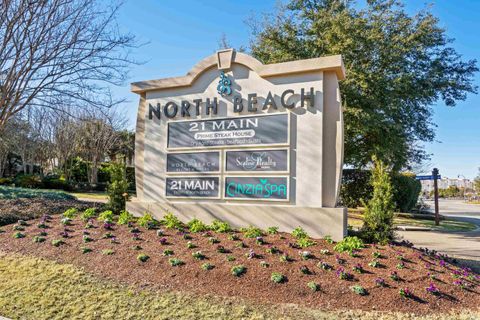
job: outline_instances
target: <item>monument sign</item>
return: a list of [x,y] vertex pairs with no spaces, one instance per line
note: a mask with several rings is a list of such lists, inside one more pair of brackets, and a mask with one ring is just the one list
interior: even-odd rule
[[137,197],[127,204],[127,209],[139,216],[148,211],[160,218],[169,210],[186,222],[194,217],[210,222],[214,219],[224,220],[237,227],[251,225],[262,227],[275,226],[286,232],[300,225],[313,236],[331,235],[335,239],[341,239],[346,233],[346,209],[336,207],[339,192],[343,159],[343,121],[338,82],[345,77],[341,56],[333,56],[266,65],[247,55],[229,49],[222,50],[198,63],[186,76],[132,83],[132,91],[141,95],[137,118],[135,158]]

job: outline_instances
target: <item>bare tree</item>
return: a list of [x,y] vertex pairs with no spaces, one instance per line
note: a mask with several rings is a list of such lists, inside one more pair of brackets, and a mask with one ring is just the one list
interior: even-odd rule
[[40,107],[54,109],[60,105],[84,105],[100,107],[108,107],[120,102],[112,100],[107,84],[121,85],[125,79],[127,68],[133,61],[129,57],[129,49],[134,46],[134,37],[130,35],[120,35],[115,20],[119,5],[109,7],[96,0],[0,0],[0,128],[4,127],[7,121],[26,108]]
[[89,171],[89,183],[94,185],[97,184],[98,168],[100,164],[113,146],[116,145],[120,138],[119,132],[125,128],[127,122],[125,116],[113,110],[106,111],[99,109],[91,109],[85,112],[80,121],[79,126],[80,133],[77,136],[78,144],[84,159],[88,160],[91,164]]

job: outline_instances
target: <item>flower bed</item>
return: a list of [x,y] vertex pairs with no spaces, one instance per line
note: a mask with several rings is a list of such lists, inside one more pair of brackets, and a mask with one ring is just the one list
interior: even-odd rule
[[[101,221],[90,217],[84,221],[80,212],[68,221],[60,216],[46,216],[40,219],[3,227],[0,236],[0,251],[32,255],[84,267],[87,271],[102,277],[151,289],[185,291],[194,293],[246,298],[262,303],[293,303],[304,306],[328,310],[353,309],[426,313],[478,308],[480,277],[468,269],[456,265],[452,260],[427,250],[418,250],[407,244],[393,244],[385,246],[363,245],[354,245],[344,252],[345,246],[339,246],[329,239],[312,239],[298,230],[295,235],[273,232],[269,233],[255,228],[247,228],[242,231],[232,231],[225,225],[216,232],[197,223],[192,224],[196,232],[191,231],[170,215],[163,225],[142,220],[143,227],[127,220],[123,226],[113,221]],[[371,266],[372,260],[378,261],[378,265]],[[24,237],[14,237],[19,232]]]

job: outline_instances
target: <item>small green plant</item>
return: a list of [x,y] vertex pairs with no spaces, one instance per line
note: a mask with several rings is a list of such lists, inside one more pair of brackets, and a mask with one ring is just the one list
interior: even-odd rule
[[91,249],[87,247],[83,247],[81,248],[82,254],[84,254],[92,252],[92,249]]
[[190,249],[196,248],[196,245],[190,241],[188,241],[187,244],[187,248]]
[[397,264],[396,267],[398,269],[404,269],[405,268],[405,264],[402,262],[401,262]]
[[282,274],[278,272],[272,272],[271,276],[271,280],[275,283],[282,283],[286,281],[286,277]]
[[94,218],[96,214],[96,208],[87,208],[81,215],[81,219],[86,222],[87,221],[90,219]]
[[326,235],[323,239],[328,243],[331,244],[335,243],[334,242],[331,237],[330,235]]
[[380,267],[380,263],[376,260],[373,260],[369,263],[367,264],[370,266],[376,268]]
[[290,262],[294,260],[287,254],[284,254],[280,256],[280,261],[283,262]]
[[246,267],[242,265],[236,265],[231,268],[231,272],[233,275],[238,277],[246,273]]
[[298,242],[296,242],[299,247],[304,248],[312,246],[316,244],[317,243],[309,238],[305,237],[306,238],[301,238],[296,241]]
[[237,248],[246,248],[247,246],[243,241],[238,243],[235,245]]
[[134,216],[130,212],[126,210],[122,210],[119,215],[117,223],[121,225],[126,225],[129,223],[134,221],[135,220]]
[[231,226],[226,222],[221,221],[217,220],[214,220],[209,227],[210,229],[211,230],[216,232],[223,233],[231,232],[232,230]]
[[321,254],[326,255],[330,255],[330,251],[327,249],[321,249],[320,252]]
[[359,295],[363,296],[367,294],[366,290],[361,286],[359,285],[355,285],[351,287],[351,290],[355,293]]
[[259,228],[252,226],[250,226],[246,228],[242,228],[241,230],[246,238],[254,238],[263,236],[263,231]]
[[187,224],[188,227],[190,232],[194,233],[203,232],[207,230],[208,230],[208,228],[206,224],[205,224],[200,220],[196,218],[190,220]]
[[309,251],[300,251],[299,254],[302,260],[308,260],[312,258],[313,258],[313,256],[311,252]]
[[407,288],[401,288],[399,291],[399,295],[404,298],[411,298],[413,295],[411,291]]
[[143,253],[142,253],[137,256],[137,260],[141,262],[145,262],[148,261],[150,257],[147,255]]
[[381,253],[377,251],[376,251],[372,253],[372,255],[374,259],[378,259],[382,257]]
[[58,247],[64,244],[64,241],[60,239],[55,239],[51,241],[51,244],[56,247]]
[[308,235],[304,229],[302,227],[298,226],[292,231],[292,235],[297,239],[307,238],[308,236]]
[[24,231],[25,229],[25,227],[21,225],[15,225],[13,228],[13,230],[18,231]]
[[276,254],[280,252],[280,251],[276,246],[272,246],[266,249],[266,251],[267,253],[272,254]]
[[71,223],[72,219],[70,218],[64,217],[66,218],[62,218],[61,221],[62,224],[67,226],[70,225],[71,225]]
[[49,234],[48,233],[44,231],[40,231],[42,232],[39,232],[39,236],[44,237],[45,237]]
[[91,242],[94,240],[87,235],[84,235],[82,238],[83,242],[86,243]]
[[213,265],[209,263],[205,263],[201,265],[201,268],[204,270],[210,270],[214,268],[214,265]]
[[229,240],[234,241],[238,241],[239,239],[239,237],[235,234],[231,234],[227,237],[228,239]]
[[103,251],[102,249],[102,254],[105,255],[113,255],[115,252],[111,249],[104,249]]
[[169,260],[169,264],[172,266],[180,266],[184,264],[185,263],[181,260],[177,258],[170,258]]
[[232,255],[227,255],[226,258],[227,261],[231,262],[236,260],[236,258]]
[[323,270],[328,271],[332,270],[333,268],[332,266],[325,262],[322,261],[318,263],[317,266]]
[[76,214],[77,216],[78,211],[79,210],[75,208],[71,208],[67,210],[63,213],[63,217],[71,219],[75,218]]
[[360,250],[358,249],[364,248],[364,244],[362,240],[359,238],[355,236],[351,237],[346,237],[341,241],[337,243],[334,247],[334,250],[338,252],[351,252],[355,250]]
[[153,215],[147,212],[145,212],[142,217],[140,217],[137,221],[138,225],[142,227],[147,229],[151,229],[155,228],[158,224],[158,221],[154,219]]
[[217,238],[213,237],[209,237],[211,238],[208,238],[208,242],[211,244],[215,244],[220,242]]
[[267,233],[271,235],[274,235],[278,233],[278,230],[279,228],[275,226],[273,226],[268,228],[267,229]]
[[261,261],[260,264],[260,266],[264,268],[268,268],[269,266],[269,264],[265,261]]
[[164,224],[166,228],[175,229],[180,229],[183,227],[183,223],[172,213],[167,213],[163,218],[163,224]]
[[321,286],[316,283],[312,281],[307,283],[307,287],[314,292],[319,291],[320,287]]
[[163,255],[166,256],[170,256],[174,255],[174,251],[170,249],[166,249],[163,251]]
[[300,272],[303,274],[304,274],[308,275],[312,273],[310,269],[308,267],[304,265],[305,266],[301,266],[300,268]]
[[142,250],[142,247],[138,245],[136,245],[132,247],[132,249],[137,251]]
[[113,222],[114,215],[112,211],[110,210],[105,210],[99,214],[98,220],[109,223]]
[[197,260],[203,260],[207,257],[200,251],[197,251],[192,253],[192,257]]
[[24,220],[18,220],[17,223],[18,225],[22,226],[26,226],[29,224]]
[[39,236],[34,236],[33,238],[33,242],[36,243],[41,243],[46,241],[47,240],[43,237]]

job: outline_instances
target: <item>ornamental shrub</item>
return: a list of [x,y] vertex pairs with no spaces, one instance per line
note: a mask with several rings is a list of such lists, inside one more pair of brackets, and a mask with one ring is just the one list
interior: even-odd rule
[[374,166],[372,173],[371,183],[373,187],[373,198],[367,203],[364,218],[364,224],[362,228],[362,235],[369,241],[383,243],[383,244],[388,242],[394,238],[393,221],[394,206],[391,181],[386,167],[383,162],[382,162],[375,157],[373,158]]
[[120,225],[126,225],[130,222],[132,222],[135,220],[133,215],[128,211],[126,210],[122,210],[119,215],[117,223]]
[[126,168],[124,163],[116,162],[112,162],[109,167],[108,170],[110,174],[110,181],[107,185],[108,202],[107,205],[109,209],[116,213],[120,213],[120,211],[125,210],[125,206],[126,202],[130,197],[128,192],[129,184],[126,178]]
[[95,217],[96,213],[96,208],[88,208],[81,214],[81,218],[83,221],[87,221],[92,218]]
[[[342,184],[340,194],[340,203],[349,208],[355,208],[361,206],[372,198],[373,192],[373,186],[369,183],[372,177],[372,173],[370,170],[348,169],[343,169]],[[392,191],[395,210],[402,212],[409,212],[416,206],[421,189],[421,183],[415,179],[414,175],[410,173],[392,173],[391,176]]]
[[102,212],[99,214],[98,220],[106,222],[112,222],[114,217],[114,215],[112,211],[111,210],[107,210]]
[[213,220],[211,224],[209,228],[210,228],[210,230],[221,233],[225,233],[233,231],[232,230],[231,226],[226,222],[217,220]]
[[259,228],[252,226],[250,226],[246,228],[242,228],[241,230],[246,238],[254,238],[263,236],[263,231]]
[[364,244],[362,240],[359,238],[355,236],[350,236],[352,237],[346,237],[341,241],[337,243],[334,247],[334,250],[338,252],[351,252],[359,249],[364,248]]
[[183,227],[183,223],[172,213],[167,213],[163,218],[163,224],[164,224],[166,228],[176,229],[180,229]]
[[292,231],[292,235],[297,239],[301,239],[309,237],[308,236],[308,235],[302,227],[298,226]]
[[156,221],[150,213],[146,212],[145,212],[143,216],[139,218],[137,222],[139,226],[149,229],[151,229],[155,227],[158,223],[158,221]]
[[208,230],[207,225],[205,224],[200,220],[196,218],[190,220],[187,224],[190,231],[190,232],[194,233],[203,232]]
[[63,213],[63,216],[66,218],[72,219],[77,215],[78,211],[78,209],[76,208],[71,208],[67,210]]

